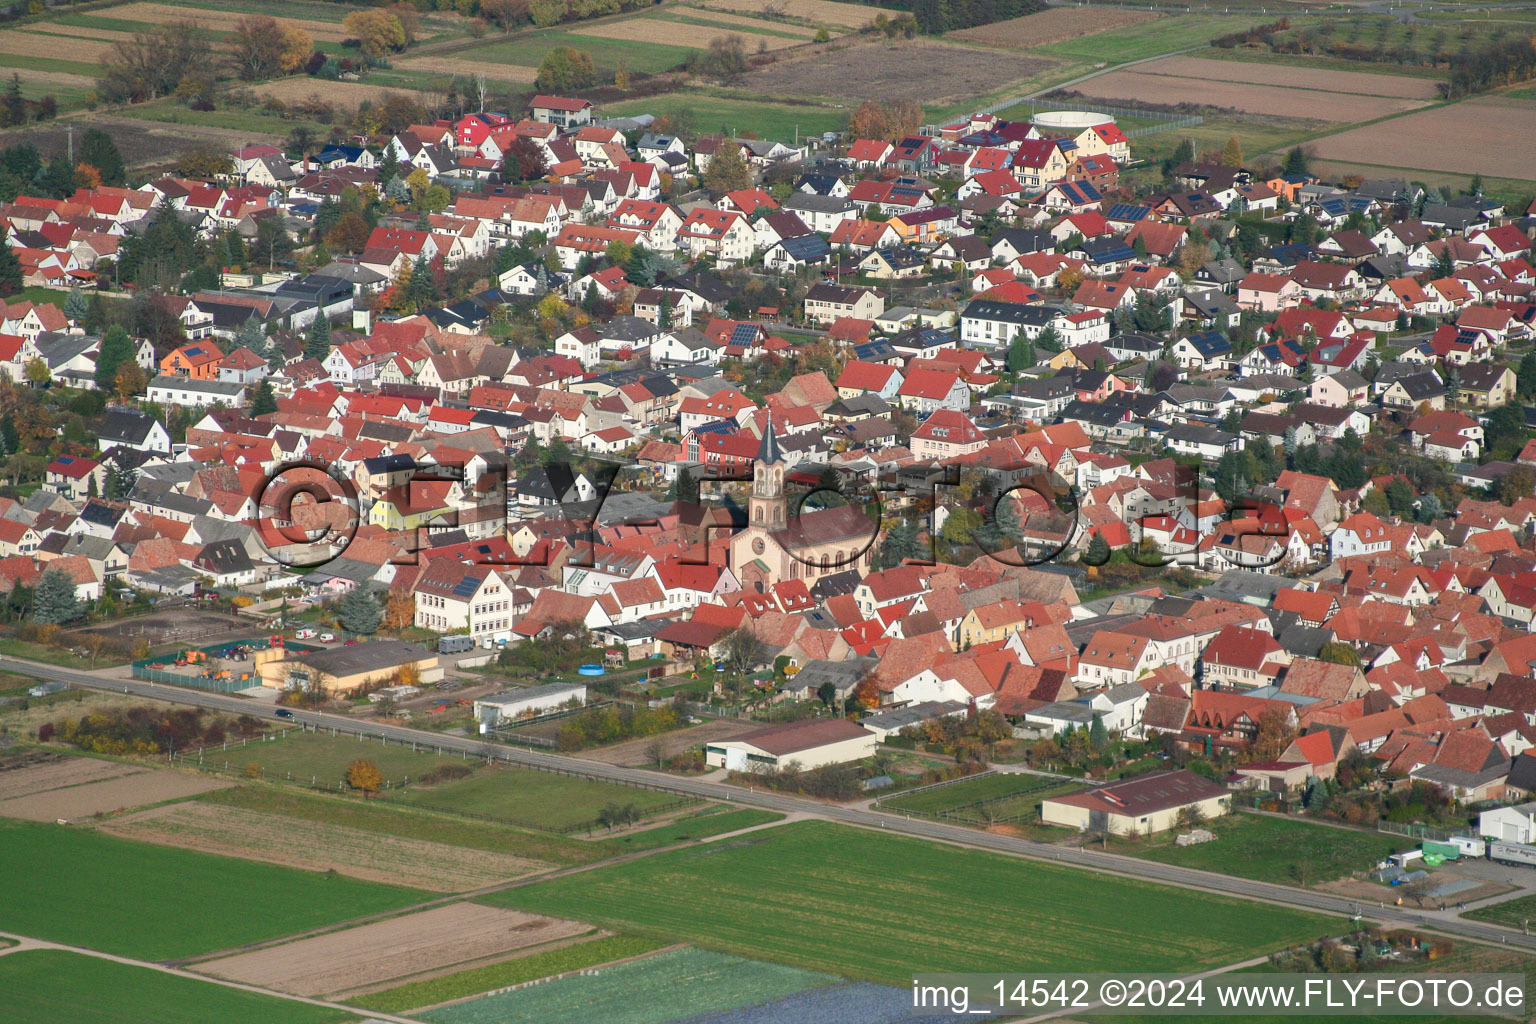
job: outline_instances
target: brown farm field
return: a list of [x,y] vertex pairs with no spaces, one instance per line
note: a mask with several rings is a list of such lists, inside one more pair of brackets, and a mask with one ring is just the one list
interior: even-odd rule
[[200,972],[231,980],[263,985],[300,996],[317,996],[377,988],[395,980],[487,958],[503,957],[538,945],[567,941],[593,931],[591,925],[469,903],[456,903],[378,922],[203,963],[197,968]]
[[284,815],[208,803],[192,802],[158,808],[112,820],[103,827],[104,831],[136,840],[183,847],[317,871],[330,870],[361,879],[399,884],[430,891],[458,892],[551,869],[555,865],[528,858],[367,831],[346,826],[292,818]]
[[1175,56],[1137,66],[1137,72],[1197,79],[1210,83],[1220,83],[1222,88],[1232,82],[1361,95],[1431,100],[1439,97],[1435,79],[1365,72],[1357,72],[1215,59],[1192,56]]
[[460,77],[481,74],[488,80],[522,84],[532,84],[537,74],[537,68],[520,65],[468,60],[446,56],[420,56],[403,58],[394,62],[396,68],[407,71],[418,71]]
[[770,4],[769,0],[697,0],[692,6],[718,11],[729,11],[747,15],[758,15],[771,6],[780,11],[787,17],[817,24],[838,25],[850,28],[857,28],[869,23],[882,12],[881,8],[823,0],[775,0]]
[[190,774],[171,769],[131,771],[116,777],[74,784],[66,783],[59,787],[0,801],[0,816],[37,821],[82,821],[97,815],[164,801],[182,799],[229,786],[234,783],[212,777]]
[[144,768],[120,763],[73,756],[50,750],[36,750],[28,755],[9,758],[0,767],[0,801],[7,801],[65,787],[78,785],[144,772]]
[[313,94],[318,94],[331,103],[346,107],[356,107],[363,101],[379,102],[389,94],[408,93],[408,89],[360,82],[344,82],[326,81],[306,76],[300,76],[262,84],[255,88],[257,95],[275,97],[286,103],[301,101]]
[[1444,105],[1318,139],[1310,145],[1318,158],[1384,167],[1417,168],[1450,172],[1474,173],[1505,178],[1536,180],[1536,163],[1530,139],[1536,138],[1536,103],[1496,96],[1485,96]]
[[832,49],[803,57],[785,59],[747,75],[743,87],[759,94],[863,100],[911,99],[930,105],[941,105],[992,92],[1013,81],[1030,77],[1057,65],[1055,61],[926,40],[891,43],[872,43]]
[[1294,117],[1346,123],[1370,120],[1412,110],[1425,105],[1427,101],[1392,97],[1360,95],[1236,82],[1224,83],[1217,87],[1207,80],[1151,73],[1139,70],[1112,72],[1072,86],[1075,92],[1090,98],[1125,100],[1132,98],[1143,103],[1174,106],[1183,105],[1216,107],[1275,117]]
[[[692,47],[702,49],[708,47],[711,39],[731,33],[716,29],[705,29],[667,20],[642,16],[621,21],[571,27],[571,34],[601,38]],[[780,36],[759,35],[745,29],[734,34],[740,35],[748,53],[757,52],[761,44],[769,51],[806,44],[806,39]]]
[[[246,10],[221,11],[211,7],[194,8],[150,2],[132,2],[110,8],[109,15],[115,19],[138,21],[154,24],[185,20],[194,21],[213,31],[224,32],[233,30],[236,24],[251,13]],[[331,22],[308,19],[279,17],[282,21],[307,31],[316,41],[341,42],[349,35],[341,28],[341,21],[346,9],[339,8],[336,20]]]
[[45,56],[51,59],[99,65],[102,56],[114,45],[109,41],[94,39],[74,38],[35,31],[16,29],[0,30],[0,54],[27,56]]
[[1095,7],[1052,7],[1038,13],[949,33],[950,38],[986,45],[1022,49],[1064,41],[1157,19],[1164,16],[1155,12]]

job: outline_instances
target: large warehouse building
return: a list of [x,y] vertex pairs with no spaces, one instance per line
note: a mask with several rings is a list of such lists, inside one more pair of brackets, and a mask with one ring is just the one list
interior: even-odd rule
[[780,768],[793,764],[807,770],[831,764],[841,764],[873,756],[878,746],[877,734],[845,719],[813,719],[765,728],[731,740],[714,741],[706,745],[706,763],[712,767],[724,767],[735,772]]

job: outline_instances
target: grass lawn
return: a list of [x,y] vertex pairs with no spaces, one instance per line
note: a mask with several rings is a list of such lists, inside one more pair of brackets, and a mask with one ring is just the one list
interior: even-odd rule
[[1255,814],[1234,813],[1203,825],[1218,837],[1213,842],[1184,847],[1174,845],[1172,832],[1150,839],[1115,844],[1117,852],[1171,864],[1271,882],[1308,885],[1347,876],[1352,871],[1367,870],[1393,853],[1417,845],[1403,838],[1368,832],[1342,829],[1298,819],[1285,819]]
[[204,753],[205,763],[221,768],[226,761],[232,770],[242,770],[250,763],[259,764],[265,777],[282,780],[291,772],[294,779],[308,784],[313,776],[321,786],[333,787],[337,781],[344,780],[349,763],[364,758],[377,765],[386,780],[398,785],[409,779],[414,780],[431,769],[449,763],[475,765],[475,761],[462,762],[459,757],[432,753],[429,739],[423,739],[420,751],[395,743],[360,740],[354,736],[335,736],[313,732],[290,731],[288,735],[241,746],[231,743],[228,750],[210,748]]
[[614,853],[623,853],[700,839],[783,820],[784,814],[754,808],[729,809],[720,805],[713,805],[696,814],[645,830],[604,840],[602,844]]
[[253,993],[60,950],[27,950],[0,957],[0,988],[7,1024],[203,1024],[215,1020],[225,1024],[330,1024],[359,1018],[325,1008]]
[[[92,666],[88,658],[77,657],[68,651],[18,639],[14,637],[0,637],[0,655],[32,660],[74,669],[88,670],[94,667],[105,667],[100,664]],[[17,297],[13,296],[9,298],[14,301]]]
[[[1054,786],[1053,779],[1025,774],[998,773],[977,778],[968,779],[908,794],[899,794],[881,801],[881,807],[935,814],[977,801],[997,799]],[[1082,788],[1082,783],[1074,783],[1075,788]]]
[[694,125],[700,132],[718,132],[723,126],[735,132],[752,131],[762,138],[793,142],[797,124],[801,141],[809,135],[842,129],[847,123],[848,111],[814,105],[791,104],[684,92],[663,95],[604,106],[618,116],[630,113],[651,113],[662,116],[685,112],[693,118]]
[[[120,116],[155,122],[204,126],[284,136],[303,123],[322,138],[328,135],[330,126],[320,122],[300,119],[286,119],[256,108],[246,109],[227,107],[211,111],[195,111],[173,98],[132,105],[122,108]],[[326,83],[316,79],[314,92],[324,95]]]
[[511,40],[504,40],[456,51],[456,55],[468,60],[504,63],[537,68],[549,50],[562,46],[568,46],[589,53],[599,68],[610,72],[623,61],[631,71],[650,73],[660,72],[684,63],[700,48],[707,46],[708,34],[701,32],[690,33],[680,26],[678,38],[697,38],[698,46],[663,44],[603,37],[553,29],[522,34]]
[[[906,987],[914,971],[957,972],[1049,970],[1067,972],[1129,967],[1148,972],[1180,970],[1225,963],[1333,932],[1341,925],[1337,919],[815,821],[805,821],[718,843],[705,844],[494,894],[485,901],[849,976]],[[1198,920],[1198,929],[1177,925]]]
[[0,877],[25,881],[25,897],[0,900],[0,930],[146,959],[173,959],[268,939],[419,902],[428,895],[408,889],[115,838],[89,830],[0,819]]
[[655,939],[631,936],[610,936],[529,955],[506,962],[479,967],[350,999],[350,1004],[381,1012],[397,1013],[572,971],[593,967],[616,960],[642,955],[664,946],[664,942]]
[[407,790],[397,798],[405,803],[464,811],[552,828],[582,825],[595,821],[601,809],[607,804],[634,804],[643,814],[679,799],[669,794],[582,778],[529,770],[495,769],[429,788]]
[[1462,916],[1476,920],[1518,929],[1522,927],[1522,923],[1531,919],[1536,919],[1536,895],[1529,895],[1464,912]]
[[1197,56],[1205,58],[1267,64],[1308,69],[1350,71],[1395,76],[1437,79],[1443,79],[1446,72],[1433,68],[1413,65],[1359,61],[1324,55],[1300,55],[1276,53],[1267,49],[1238,47],[1229,49],[1214,47]]
[[1180,15],[1035,47],[1030,52],[1044,55],[1102,61],[1117,64],[1208,44],[1211,39],[1265,22],[1265,16],[1255,13],[1247,16],[1214,16],[1203,14]]

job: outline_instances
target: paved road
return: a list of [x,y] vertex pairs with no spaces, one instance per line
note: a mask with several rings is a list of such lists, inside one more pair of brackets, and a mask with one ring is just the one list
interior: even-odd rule
[[[365,722],[314,712],[298,711],[295,721],[377,737],[385,737],[484,756],[493,749],[501,761],[578,773],[595,779],[663,786],[700,798],[748,805],[861,827],[876,829],[1133,878],[1343,916],[1359,912],[1364,918],[1396,926],[1430,926],[1447,934],[1536,951],[1536,938],[1497,926],[1460,919],[1452,912],[1390,906],[1375,907],[1326,893],[1237,878],[1084,848],[1050,844],[856,807],[846,807],[768,791],[747,789],[706,779],[674,777],[555,754],[490,745],[471,738],[431,734],[387,723]],[[129,679],[113,679],[20,659],[0,657],[0,668],[92,689],[120,692],[277,720],[276,709],[246,699]]]

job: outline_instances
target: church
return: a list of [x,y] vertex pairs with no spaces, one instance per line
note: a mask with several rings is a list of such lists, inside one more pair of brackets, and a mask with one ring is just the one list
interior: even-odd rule
[[785,489],[786,461],[769,418],[756,458],[746,529],[732,537],[729,550],[729,567],[744,590],[759,592],[776,583],[799,578],[812,585],[821,577],[853,569],[862,575],[871,571],[878,526],[855,504],[802,512],[791,521]]

